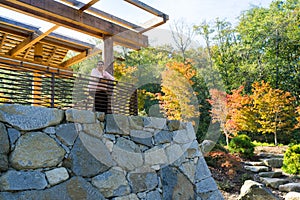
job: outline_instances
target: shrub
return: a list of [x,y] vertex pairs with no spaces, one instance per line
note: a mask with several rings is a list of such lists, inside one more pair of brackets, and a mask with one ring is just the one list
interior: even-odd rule
[[248,158],[252,157],[254,154],[254,146],[252,142],[251,141],[250,137],[244,134],[234,137],[230,142],[229,145],[229,151],[232,153],[236,153],[240,155],[241,157]]
[[298,145],[294,145],[288,148],[284,155],[284,157],[282,169],[285,172],[289,174],[300,174],[300,144],[296,144]]

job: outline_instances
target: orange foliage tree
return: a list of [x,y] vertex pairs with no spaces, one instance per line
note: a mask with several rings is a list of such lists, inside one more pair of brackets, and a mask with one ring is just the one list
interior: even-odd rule
[[160,101],[161,108],[163,111],[165,116],[169,119],[181,120],[186,121],[190,121],[195,123],[194,119],[199,116],[199,107],[197,99],[195,93],[191,87],[194,83],[191,79],[196,75],[196,71],[193,68],[191,64],[184,63],[180,62],[173,61],[166,64],[166,68],[162,74],[161,93],[156,94],[156,98]]

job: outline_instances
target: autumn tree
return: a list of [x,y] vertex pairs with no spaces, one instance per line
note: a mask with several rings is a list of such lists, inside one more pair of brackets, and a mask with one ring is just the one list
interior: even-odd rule
[[162,76],[161,93],[157,93],[157,99],[160,101],[162,110],[163,110],[165,116],[170,119],[189,121],[194,121],[195,126],[195,120],[199,115],[199,107],[197,99],[194,91],[191,86],[195,83],[191,79],[196,75],[196,71],[192,68],[191,64],[184,63],[180,62],[173,61],[166,64],[166,70],[162,72]]
[[286,92],[282,90],[278,89],[273,89],[269,83],[262,81],[261,83],[255,82],[253,85],[252,93],[250,97],[253,101],[253,107],[254,111],[258,117],[257,118],[257,122],[259,126],[257,130],[259,132],[266,133],[270,133],[274,134],[274,142],[277,146],[277,134],[281,131],[290,131],[294,128],[293,120],[295,116],[295,109],[293,103],[295,99],[290,92]]
[[226,142],[227,146],[229,145],[229,141],[230,133],[227,128],[226,125],[226,123],[228,119],[228,102],[227,95],[225,91],[221,91],[216,89],[211,89],[210,92],[211,98],[207,100],[211,105],[211,114],[212,122],[215,123],[217,123],[216,122],[220,124],[220,128],[224,134],[226,138]]
[[239,88],[231,91],[231,92],[232,93],[227,96],[228,100],[228,119],[226,122],[226,126],[227,130],[231,132],[236,134],[240,131],[245,131],[256,132],[257,130],[256,114],[254,113],[253,108],[252,99],[246,94],[244,94],[244,86],[240,86]]

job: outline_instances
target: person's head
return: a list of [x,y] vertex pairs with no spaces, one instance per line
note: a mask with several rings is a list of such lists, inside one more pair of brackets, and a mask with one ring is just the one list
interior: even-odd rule
[[97,64],[97,68],[99,71],[103,71],[105,69],[104,66],[104,62],[102,61],[98,61]]

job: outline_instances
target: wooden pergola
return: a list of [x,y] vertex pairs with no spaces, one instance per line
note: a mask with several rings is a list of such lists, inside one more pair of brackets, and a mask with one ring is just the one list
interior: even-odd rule
[[[6,18],[0,18],[0,63],[8,62],[13,63],[19,61],[23,61],[30,65],[39,64],[59,69],[70,70],[70,66],[101,52],[108,71],[113,73],[113,64],[114,60],[113,53],[113,46],[118,45],[130,48],[136,50],[148,46],[148,37],[143,33],[164,23],[169,19],[167,15],[137,0],[123,0],[157,17],[161,18],[160,22],[153,24],[148,27],[142,27],[119,18],[94,7],[99,0],[91,0],[87,3],[75,0],[0,0],[0,6],[50,23],[55,24],[50,28],[42,33],[38,28]],[[104,45],[103,49],[98,49],[93,45],[76,40],[53,33],[58,27],[64,27],[103,40]],[[69,50],[76,52],[75,56],[65,59]]]

